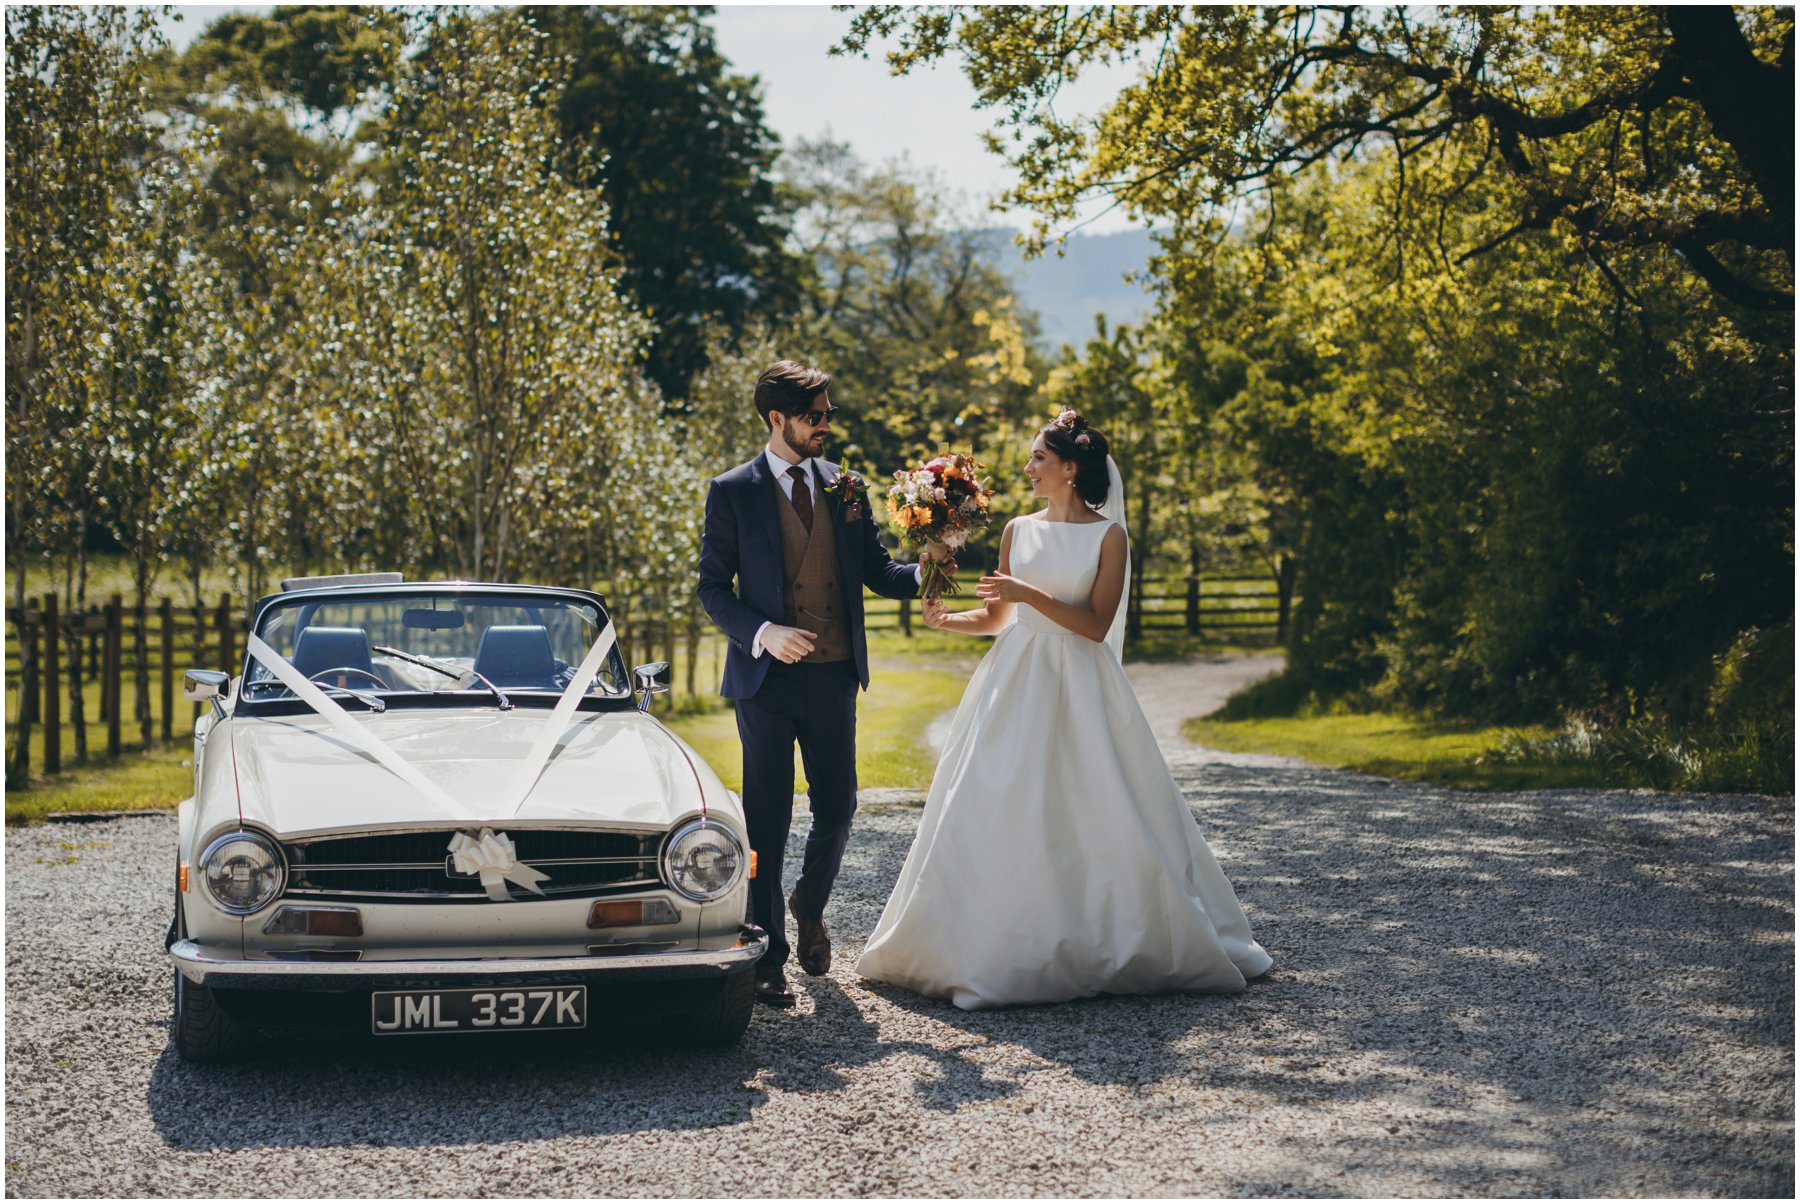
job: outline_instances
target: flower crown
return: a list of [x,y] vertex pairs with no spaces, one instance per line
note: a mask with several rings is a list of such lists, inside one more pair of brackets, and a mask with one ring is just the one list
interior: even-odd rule
[[1072,409],[1064,409],[1054,421],[1053,425],[1069,431],[1073,434],[1073,443],[1085,448],[1091,445],[1092,438],[1089,432],[1089,424],[1079,413]]

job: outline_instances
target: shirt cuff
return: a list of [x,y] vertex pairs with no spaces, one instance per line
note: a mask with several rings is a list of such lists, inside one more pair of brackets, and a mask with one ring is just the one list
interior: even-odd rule
[[770,621],[765,621],[758,629],[753,638],[751,649],[751,654],[754,658],[763,655],[763,635],[772,624]]
[[923,562],[915,562],[912,566],[914,570],[915,580],[915,584],[922,584],[922,574]]

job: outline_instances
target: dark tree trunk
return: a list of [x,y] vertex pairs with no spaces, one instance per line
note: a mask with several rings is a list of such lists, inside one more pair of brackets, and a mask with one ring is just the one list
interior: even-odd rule
[[1790,259],[1794,244],[1794,99],[1795,77],[1791,42],[1778,65],[1760,61],[1744,35],[1731,6],[1685,5],[1665,8],[1665,16],[1679,61],[1715,131],[1731,146],[1756,183],[1776,225],[1784,234]]

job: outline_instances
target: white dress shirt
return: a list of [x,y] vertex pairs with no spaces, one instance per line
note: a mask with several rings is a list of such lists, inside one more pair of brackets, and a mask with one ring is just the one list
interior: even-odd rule
[[[788,473],[794,465],[775,454],[773,450],[766,448],[764,454],[770,470],[783,494],[791,503],[796,482]],[[819,513],[821,506],[821,486],[812,458],[800,462],[812,490],[815,514]],[[763,653],[763,637],[767,629],[774,624],[766,620],[758,629],[753,639],[751,651],[753,657],[760,657]],[[920,565],[914,564],[915,580],[919,579]]]

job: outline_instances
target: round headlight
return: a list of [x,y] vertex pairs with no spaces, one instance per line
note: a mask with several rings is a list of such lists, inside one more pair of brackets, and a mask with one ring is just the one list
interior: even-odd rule
[[279,851],[267,837],[245,830],[226,834],[214,840],[200,857],[201,879],[213,903],[226,912],[242,915],[260,910],[276,898],[285,884],[285,863]]
[[678,830],[665,848],[663,862],[666,880],[681,894],[698,902],[716,899],[729,891],[740,877],[745,860],[738,840],[729,830],[702,820],[693,822]]

